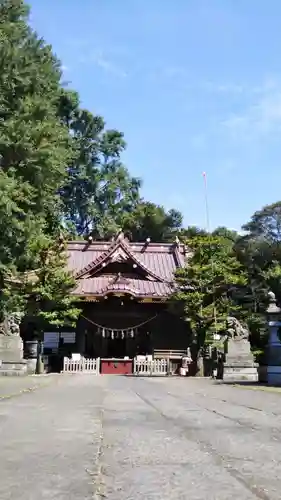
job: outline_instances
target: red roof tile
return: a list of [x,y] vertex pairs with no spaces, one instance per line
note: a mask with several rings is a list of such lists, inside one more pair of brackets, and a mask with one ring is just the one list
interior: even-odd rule
[[84,279],[79,280],[75,294],[83,296],[98,295],[105,295],[114,292],[123,292],[142,297],[145,296],[166,297],[170,295],[173,287],[165,283],[134,279],[129,279],[127,283],[112,283],[112,278],[105,276],[96,278]]
[[[183,245],[155,243],[135,243],[120,239],[113,242],[94,242],[90,243],[77,241],[69,242],[67,247],[68,263],[68,268],[77,278],[77,288],[74,293],[80,295],[106,295],[106,293],[121,292],[127,292],[136,296],[149,296],[166,297],[171,294],[174,278],[174,273],[177,268],[184,266],[184,258],[185,250]],[[111,276],[106,275],[102,276],[95,276],[96,269],[102,269],[102,263],[106,269],[107,260],[115,251],[120,251],[121,260],[132,260],[144,270],[147,275],[147,279],[128,278],[124,281],[113,280]]]

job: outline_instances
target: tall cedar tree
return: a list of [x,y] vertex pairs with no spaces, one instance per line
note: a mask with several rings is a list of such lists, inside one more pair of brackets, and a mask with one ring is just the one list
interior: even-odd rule
[[242,271],[242,267],[238,261],[228,240],[223,237],[207,235],[192,238],[186,242],[190,250],[190,256],[184,268],[177,271],[175,276],[177,288],[172,300],[172,306],[184,320],[190,322],[194,337],[193,342],[198,350],[206,343],[213,343],[213,333],[222,333],[225,329],[227,315],[238,313],[238,309],[233,298],[233,294],[236,289],[246,284],[246,276]]
[[182,215],[176,210],[165,211],[164,207],[158,206],[153,203],[141,200],[131,212],[124,212],[120,218],[119,223],[123,229],[130,237],[134,241],[145,241],[149,236],[153,242],[166,242],[173,241],[175,238],[182,225]]
[[134,241],[144,241],[148,236],[154,241],[170,241],[174,238],[175,232],[182,226],[182,215],[176,210],[165,211],[163,207],[147,202],[140,198],[141,180],[132,176],[121,162],[121,155],[126,145],[122,134],[116,130],[106,130],[103,118],[79,107],[79,95],[75,92],[63,89],[59,101],[59,113],[63,122],[69,129],[72,139],[72,143],[75,156],[68,167],[68,176],[65,184],[61,192],[67,225],[72,237],[83,237],[90,234],[97,239],[108,239],[121,227],[128,236]]
[[88,111],[80,108],[78,95],[74,92],[63,89],[59,101],[59,107],[61,119],[68,126],[72,139],[72,143],[75,155],[68,167],[68,176],[66,182],[60,192],[64,205],[65,219],[74,236],[85,236],[90,234],[98,239],[109,238],[118,229],[121,215],[132,210],[139,199],[140,180],[131,176],[119,158],[125,147],[125,142],[122,134],[116,130],[106,130],[104,120],[99,116],[95,116]]
[[[11,296],[16,297],[15,291],[10,289],[16,275],[31,270],[41,266],[40,256],[34,249],[44,246],[47,238],[54,242],[59,231],[60,207],[59,188],[65,183],[66,169],[72,155],[70,136],[67,128],[58,115],[58,100],[61,93],[60,83],[61,73],[59,62],[53,54],[50,46],[46,45],[28,25],[29,8],[21,0],[0,0],[0,173],[0,224],[1,234],[0,257],[0,320],[6,310],[16,307],[15,300],[11,301]],[[17,307],[22,306],[22,296],[19,292]],[[60,263],[57,263],[57,270],[60,274]],[[54,266],[52,275],[55,281]]]
[[237,255],[247,270],[251,285],[252,296],[256,311],[263,312],[266,305],[266,298],[267,292],[270,288],[275,293],[279,301],[281,301],[281,284],[280,275],[281,255],[281,202],[277,202],[266,206],[254,213],[249,222],[242,227],[246,233],[237,243],[236,247]]
[[275,293],[279,304],[281,303],[281,202],[279,201],[266,206],[255,212],[248,223],[243,226],[245,234],[236,241],[235,246],[235,251],[237,256],[243,267],[248,279],[248,284],[244,294],[240,297],[240,303],[242,308],[251,333],[251,342],[253,350],[260,355],[257,359],[260,361],[263,360],[264,353],[268,338],[268,330],[266,322],[265,311],[268,304],[268,291],[271,290]]

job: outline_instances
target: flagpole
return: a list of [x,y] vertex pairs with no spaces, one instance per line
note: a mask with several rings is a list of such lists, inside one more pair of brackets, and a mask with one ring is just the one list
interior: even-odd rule
[[206,172],[203,172],[204,186],[204,191],[205,207],[206,225],[206,229],[209,234],[210,231],[210,216],[209,211],[208,194],[207,179]]

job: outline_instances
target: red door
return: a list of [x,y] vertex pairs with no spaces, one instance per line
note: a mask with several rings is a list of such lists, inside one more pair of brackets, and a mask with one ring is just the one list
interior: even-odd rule
[[133,361],[131,360],[124,360],[122,359],[118,360],[102,359],[101,362],[101,374],[110,374],[123,375],[132,374],[133,366]]

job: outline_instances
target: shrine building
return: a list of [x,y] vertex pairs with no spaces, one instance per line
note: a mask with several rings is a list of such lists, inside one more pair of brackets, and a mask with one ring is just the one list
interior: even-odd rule
[[68,268],[74,275],[78,285],[73,293],[80,299],[79,306],[82,310],[75,332],[64,334],[66,345],[71,337],[72,349],[86,358],[132,358],[138,355],[151,355],[155,357],[163,357],[163,352],[176,351],[186,352],[188,345],[188,328],[185,323],[171,313],[167,305],[174,288],[174,272],[184,265],[185,253],[185,246],[177,241],[173,243],[153,243],[148,237],[145,242],[131,243],[121,232],[110,242],[100,241],[72,241],[67,244]]

